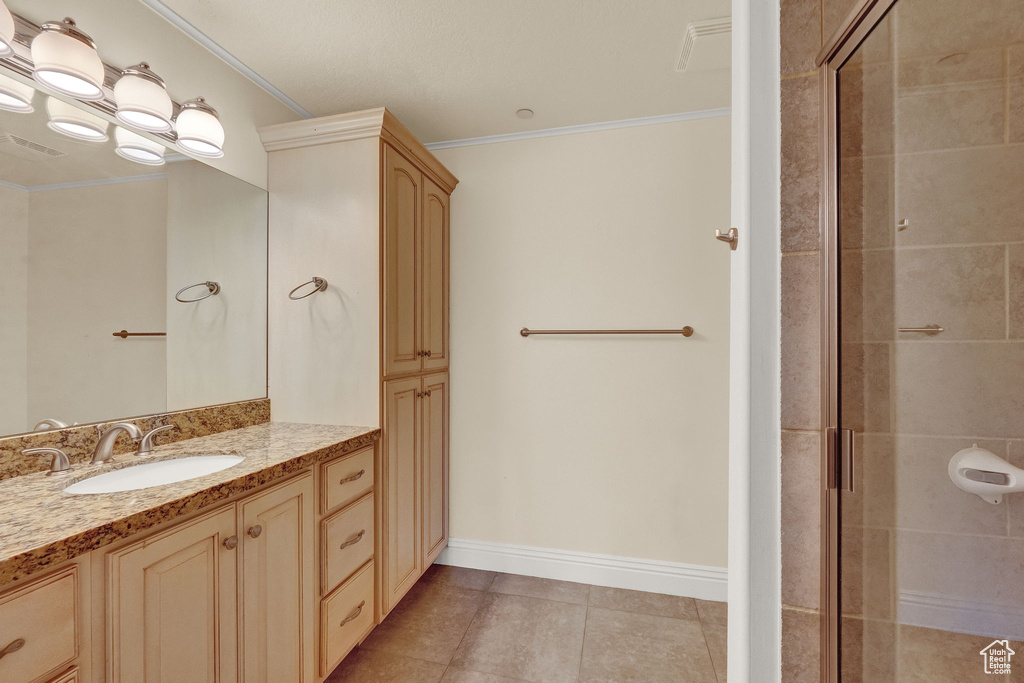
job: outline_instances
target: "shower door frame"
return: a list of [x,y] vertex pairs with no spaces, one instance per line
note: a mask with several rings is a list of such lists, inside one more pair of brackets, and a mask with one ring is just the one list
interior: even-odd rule
[[844,452],[839,437],[839,206],[838,71],[899,0],[856,0],[851,10],[817,56],[821,105],[819,110],[821,177],[819,223],[821,245],[820,288],[821,423],[824,427],[821,448],[821,480],[823,484],[821,500],[821,682],[839,683],[840,679],[840,537],[839,500],[841,490],[852,490],[854,478],[852,452],[847,452],[849,461],[844,468]]

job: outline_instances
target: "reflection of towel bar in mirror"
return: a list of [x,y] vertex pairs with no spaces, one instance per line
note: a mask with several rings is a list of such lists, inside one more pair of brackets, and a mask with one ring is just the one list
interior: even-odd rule
[[[299,300],[313,295],[314,293],[326,291],[328,284],[326,279],[314,276],[310,281],[301,284],[290,291],[288,297],[293,300]],[[295,297],[295,292],[308,285],[314,285],[315,288],[306,293]]]
[[166,336],[166,332],[129,332],[126,330],[120,330],[122,331],[112,333],[112,336],[123,338],[141,336],[161,337]]
[[[207,281],[183,287],[175,294],[175,298],[178,302],[187,303],[197,302],[219,293],[221,289],[219,283],[212,281]],[[181,294],[188,290],[197,287],[207,287],[207,293],[195,298],[182,298]]]
[[693,328],[688,325],[680,329],[644,329],[622,330],[532,330],[528,328],[523,328],[520,332],[521,336],[526,337],[533,335],[615,335],[619,334],[630,335],[667,335],[672,334],[690,337],[694,332]]

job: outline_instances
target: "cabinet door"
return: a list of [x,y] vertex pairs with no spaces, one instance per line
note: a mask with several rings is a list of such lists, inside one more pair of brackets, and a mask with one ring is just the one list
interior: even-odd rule
[[240,678],[247,683],[304,682],[314,679],[314,592],[313,563],[314,557],[313,480],[311,472],[246,499],[239,504],[240,556],[239,594],[242,605],[239,640],[242,646]]
[[384,297],[385,318],[384,342],[385,374],[389,375],[420,371],[421,363],[421,343],[419,337],[419,317],[418,247],[420,228],[422,175],[416,167],[389,146],[384,145]]
[[112,552],[107,557],[107,575],[108,663],[110,683],[225,683],[237,681],[236,581],[237,549],[235,506],[231,505]]
[[449,268],[449,196],[436,184],[424,177],[423,222],[421,245],[421,342],[423,358],[422,366],[425,371],[448,368]]
[[448,534],[448,374],[435,374],[422,378],[423,396],[421,400],[422,420],[420,449],[422,461],[421,545],[422,549],[421,572],[430,566],[447,544]]
[[384,584],[382,594],[384,614],[391,610],[419,577],[420,518],[419,507],[419,439],[417,434],[420,418],[420,378],[414,378],[385,382],[384,479],[387,483],[385,513],[385,560],[383,572]]

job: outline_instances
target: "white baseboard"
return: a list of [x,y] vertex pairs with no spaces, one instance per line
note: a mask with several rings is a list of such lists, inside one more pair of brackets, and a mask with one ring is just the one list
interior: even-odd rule
[[937,594],[913,591],[899,591],[899,621],[903,624],[1003,639],[1024,640],[1024,609],[1016,606],[979,603]]
[[459,539],[450,539],[448,546],[436,561],[441,564],[612,587],[719,601],[727,601],[727,570],[723,568],[568,551]]

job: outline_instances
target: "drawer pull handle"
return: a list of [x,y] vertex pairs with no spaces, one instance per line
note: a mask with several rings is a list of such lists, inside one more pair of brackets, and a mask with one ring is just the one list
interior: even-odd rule
[[366,603],[365,601],[362,601],[356,608],[352,614],[341,621],[340,626],[342,627],[355,619],[361,614],[362,610]]
[[234,550],[238,545],[238,540],[237,536],[233,535],[226,538],[223,542],[223,547],[229,550]]
[[344,549],[348,547],[356,544],[361,541],[366,532],[365,528],[359,532],[351,539],[341,544],[340,549]]
[[365,468],[357,473],[341,479],[339,484],[344,484],[352,482],[357,480],[361,478],[365,473]]
[[257,524],[249,528],[247,532],[250,537],[254,539],[258,538],[262,534],[263,528],[261,525]]
[[22,638],[18,638],[9,644],[2,650],[0,650],[0,658],[13,653],[19,650],[24,646],[26,641]]

